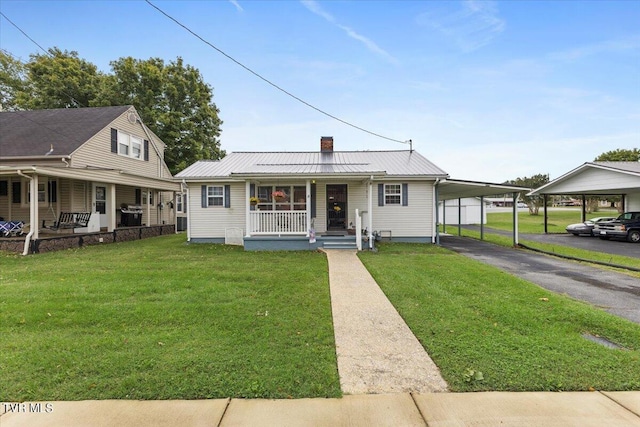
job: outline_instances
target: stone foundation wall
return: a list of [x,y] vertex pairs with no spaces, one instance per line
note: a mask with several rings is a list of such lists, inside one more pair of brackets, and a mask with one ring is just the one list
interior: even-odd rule
[[[78,248],[85,246],[111,243],[137,240],[175,233],[175,225],[156,225],[158,226],[140,227],[130,227],[117,229],[112,232],[103,232],[83,234],[69,234],[43,239],[33,240],[30,245],[30,253],[42,253],[60,250]],[[24,248],[24,239],[0,239],[0,250],[10,252],[22,253]]]

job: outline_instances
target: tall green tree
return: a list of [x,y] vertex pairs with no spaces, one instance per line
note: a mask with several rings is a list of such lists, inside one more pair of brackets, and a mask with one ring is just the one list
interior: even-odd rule
[[213,88],[205,82],[198,69],[184,63],[181,57],[166,64],[160,57],[143,60],[126,57],[111,62],[111,73],[101,73],[95,65],[79,57],[77,52],[50,48],[47,54],[33,54],[27,63],[23,64],[0,50],[0,101],[4,109],[39,109],[120,105],[133,105],[138,110],[144,123],[165,142],[165,160],[172,173],[178,172],[197,160],[222,158],[226,153],[220,148],[219,139],[222,121],[218,118],[219,110],[213,102]]
[[197,69],[184,63],[181,57],[166,64],[159,58],[151,58],[147,60],[138,60],[127,56],[111,63],[113,74],[107,76],[104,88],[97,102],[103,105],[134,105],[144,121],[167,145],[165,152],[165,159],[172,173],[178,172],[197,160],[204,159],[218,159],[224,156],[225,152],[221,150],[219,141],[221,121],[218,116],[219,111],[212,101],[213,89],[205,82]]
[[3,50],[0,50],[0,110],[14,110],[19,109],[16,99],[17,93],[25,90],[26,82],[26,66],[20,61],[16,59],[11,55]]
[[30,60],[26,65],[26,77],[23,88],[17,92],[16,102],[19,107],[27,110],[57,108],[84,107],[90,106],[93,100],[97,97],[104,75],[98,71],[95,65],[79,57],[77,51],[62,51],[56,47],[48,49],[48,54],[34,54],[30,56]]
[[635,162],[640,161],[640,148],[634,148],[632,149],[618,149],[606,152],[601,154],[593,160],[595,161],[633,161]]
[[[530,177],[517,178],[506,182],[508,184],[525,187],[533,189],[540,187],[549,182],[549,174],[538,174]],[[520,193],[519,197],[528,207],[530,215],[538,215],[540,207],[542,207],[544,203],[544,199],[542,195],[527,196],[527,192],[525,191]]]

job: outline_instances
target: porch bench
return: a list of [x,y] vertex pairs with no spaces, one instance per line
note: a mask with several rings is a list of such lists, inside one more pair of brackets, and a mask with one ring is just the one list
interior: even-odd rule
[[91,216],[91,212],[61,212],[57,220],[50,226],[46,226],[46,222],[44,219],[42,222],[42,227],[54,230],[67,229],[71,229],[83,227],[87,227],[89,221]]

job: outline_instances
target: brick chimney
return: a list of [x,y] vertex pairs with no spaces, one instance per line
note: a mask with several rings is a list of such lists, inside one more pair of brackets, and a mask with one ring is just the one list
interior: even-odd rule
[[321,137],[320,146],[320,151],[323,152],[333,152],[333,137],[329,136],[323,136]]

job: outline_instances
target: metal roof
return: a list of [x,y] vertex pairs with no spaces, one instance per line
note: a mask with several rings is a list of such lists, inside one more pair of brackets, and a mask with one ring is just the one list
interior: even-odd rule
[[70,155],[79,147],[132,106],[114,106],[112,107],[78,108],[0,112],[0,157],[37,156],[44,156],[53,147],[52,155]]
[[470,197],[487,196],[526,191],[530,191],[530,188],[504,184],[499,184],[484,182],[446,179],[438,183],[438,199],[439,201]]
[[447,173],[415,151],[334,151],[332,152],[234,152],[217,161],[198,161],[179,173],[174,177],[184,179],[223,178],[252,176],[311,175],[380,175],[404,177],[428,177],[439,178],[448,177]]

